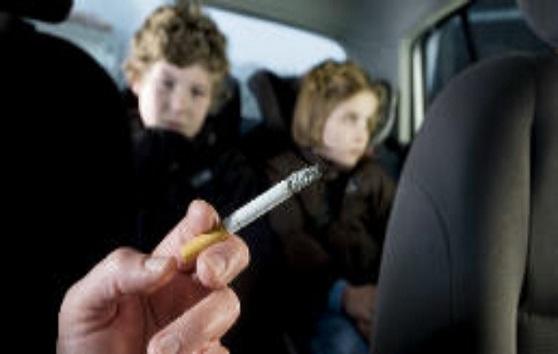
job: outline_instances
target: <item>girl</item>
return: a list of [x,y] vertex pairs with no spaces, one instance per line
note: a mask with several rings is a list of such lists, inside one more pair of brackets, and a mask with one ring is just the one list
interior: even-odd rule
[[286,313],[294,316],[287,319],[289,331],[302,346],[311,343],[312,353],[367,353],[366,339],[370,335],[374,300],[384,233],[395,189],[394,184],[378,164],[366,154],[369,141],[385,103],[385,90],[381,85],[371,81],[363,70],[353,63],[327,61],[314,68],[303,78],[294,113],[292,131],[295,147],[268,161],[267,173],[274,183],[293,170],[318,162],[326,172],[322,179],[271,212],[270,217],[271,226],[280,237],[286,259],[287,303]]

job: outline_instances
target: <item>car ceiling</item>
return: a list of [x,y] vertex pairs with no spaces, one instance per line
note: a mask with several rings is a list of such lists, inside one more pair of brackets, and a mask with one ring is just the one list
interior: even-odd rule
[[381,77],[396,82],[398,77],[397,70],[393,64],[398,62],[397,55],[401,40],[423,23],[432,21],[432,17],[442,17],[446,15],[444,9],[461,6],[469,1],[465,0],[388,0],[384,1],[372,0],[250,0],[205,0],[205,4],[268,19],[323,34],[338,41],[347,51],[349,55]]

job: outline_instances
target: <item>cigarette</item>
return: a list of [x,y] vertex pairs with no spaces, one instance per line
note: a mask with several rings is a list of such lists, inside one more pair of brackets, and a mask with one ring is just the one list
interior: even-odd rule
[[294,172],[292,174],[229,215],[216,229],[208,233],[199,235],[184,245],[181,250],[181,255],[185,264],[193,261],[203,250],[216,243],[226,240],[230,234],[236,233],[257,219],[312,183],[320,178],[322,174],[318,165],[314,165]]

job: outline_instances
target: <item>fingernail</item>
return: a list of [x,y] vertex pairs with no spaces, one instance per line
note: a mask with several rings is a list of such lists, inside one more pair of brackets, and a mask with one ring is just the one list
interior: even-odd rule
[[207,260],[210,268],[213,272],[215,276],[221,277],[225,272],[226,271],[227,263],[223,257],[219,255],[213,255]]
[[154,273],[159,273],[163,271],[166,267],[168,264],[169,260],[168,258],[154,257],[150,257],[145,261],[144,265],[147,270]]
[[181,348],[180,343],[177,338],[173,335],[169,335],[161,340],[160,344],[159,349],[156,353],[163,354],[178,354]]

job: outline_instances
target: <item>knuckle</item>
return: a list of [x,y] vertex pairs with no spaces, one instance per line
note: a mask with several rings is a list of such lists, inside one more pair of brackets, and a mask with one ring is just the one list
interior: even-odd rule
[[225,288],[223,291],[223,295],[227,305],[227,308],[231,309],[231,313],[233,313],[237,317],[240,313],[240,308],[241,306],[240,301],[238,297],[234,291],[230,288]]
[[245,268],[249,263],[251,258],[250,251],[248,247],[244,241],[240,238],[236,236],[233,239],[235,244],[235,248],[236,248],[242,262],[241,264],[242,268]]
[[105,261],[107,268],[111,271],[117,272],[121,272],[126,270],[126,265],[134,253],[134,251],[130,248],[122,247],[115,250],[109,254]]

